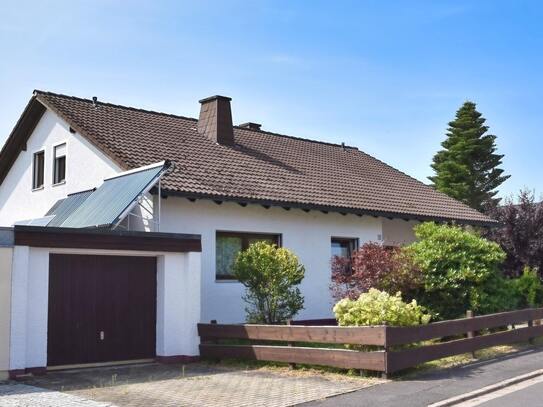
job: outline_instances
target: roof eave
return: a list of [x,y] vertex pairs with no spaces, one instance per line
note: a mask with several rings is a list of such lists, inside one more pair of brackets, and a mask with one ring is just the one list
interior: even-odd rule
[[366,215],[376,217],[382,217],[396,219],[423,221],[448,222],[453,222],[458,224],[482,227],[497,227],[500,223],[489,218],[489,221],[438,216],[434,216],[384,211],[359,208],[354,208],[294,202],[274,200],[251,198],[236,196],[200,193],[195,192],[174,190],[163,187],[161,193],[166,196],[176,196],[191,199],[200,199],[218,201],[232,202],[242,204],[254,204],[268,206],[327,212],[332,212],[344,214],[352,214],[360,216]]
[[8,173],[18,156],[20,152],[26,150],[26,144],[30,136],[47,108],[37,100],[34,94],[29,101],[7,139],[0,153],[0,184],[3,182]]

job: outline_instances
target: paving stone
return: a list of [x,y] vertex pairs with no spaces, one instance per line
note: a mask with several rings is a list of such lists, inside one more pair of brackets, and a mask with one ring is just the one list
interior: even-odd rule
[[87,369],[77,371],[51,372],[41,377],[23,378],[24,383],[37,387],[49,388],[52,394],[42,390],[41,396],[48,402],[47,396],[53,401],[59,400],[58,390],[62,395],[75,397],[72,402],[67,398],[64,404],[45,404],[35,403],[41,395],[29,395],[34,404],[10,404],[9,406],[43,405],[48,406],[87,406],[87,404],[67,404],[77,402],[82,403],[90,400],[101,403],[95,406],[141,407],[162,406],[210,407],[219,406],[284,407],[310,401],[317,400],[367,387],[369,382],[358,380],[334,380],[320,376],[296,375],[264,371],[216,367],[204,364],[176,365],[166,365],[152,364],[148,365]]
[[295,377],[288,377],[281,375],[250,371],[246,372],[228,372],[204,376],[172,379],[149,382],[79,390],[70,392],[86,398],[109,402],[122,407],[171,406],[203,407],[214,406],[232,406],[277,407],[290,406],[303,402],[320,399],[360,389],[362,385],[351,382],[332,381],[321,378]]

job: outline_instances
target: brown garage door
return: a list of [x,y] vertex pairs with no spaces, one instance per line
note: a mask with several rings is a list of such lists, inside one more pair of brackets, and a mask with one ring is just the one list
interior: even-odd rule
[[155,356],[156,328],[156,257],[146,257],[78,255],[51,254],[49,272],[48,360],[48,366],[150,358]]

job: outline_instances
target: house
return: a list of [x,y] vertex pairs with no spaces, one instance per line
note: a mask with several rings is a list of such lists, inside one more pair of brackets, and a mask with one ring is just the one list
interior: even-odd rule
[[[77,292],[86,297],[77,299],[84,305],[105,301],[104,292],[118,299],[124,295],[118,284],[128,287],[148,287],[139,293],[152,308],[139,306],[139,312],[148,316],[147,325],[138,326],[137,318],[130,319],[139,333],[156,324],[157,332],[140,345],[149,351],[128,353],[125,358],[149,357],[155,346],[157,357],[190,356],[197,354],[197,342],[175,343],[199,321],[241,322],[244,318],[243,287],[232,278],[230,267],[235,254],[255,241],[265,240],[293,249],[307,269],[301,288],[306,300],[300,318],[319,318],[331,315],[330,260],[333,253],[347,253],[365,241],[379,241],[389,245],[412,242],[414,224],[428,220],[485,226],[495,223],[484,215],[414,179],[354,147],[304,139],[268,132],[255,122],[233,126],[230,97],[218,96],[202,99],[199,119],[139,109],[36,90],[0,153],[0,226],[7,227],[6,247],[12,247],[4,257],[12,263],[11,284],[10,370],[45,368],[56,355],[50,335],[66,338],[61,318],[68,318],[55,301]],[[80,348],[71,358],[55,360],[57,365],[86,362]],[[121,360],[120,349],[109,350],[96,360]],[[93,331],[101,341],[107,341],[108,333],[93,319]],[[132,280],[126,269],[140,270],[141,278]],[[87,279],[104,271],[99,282]]]

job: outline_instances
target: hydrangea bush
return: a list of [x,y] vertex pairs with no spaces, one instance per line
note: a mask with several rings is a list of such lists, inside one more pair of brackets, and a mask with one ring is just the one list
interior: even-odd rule
[[414,300],[408,303],[402,301],[401,293],[391,295],[385,292],[372,288],[366,293],[361,294],[358,299],[354,300],[346,298],[341,300],[335,305],[333,310],[340,326],[367,326],[376,325],[409,326],[429,323],[431,316],[425,313],[423,308]]

